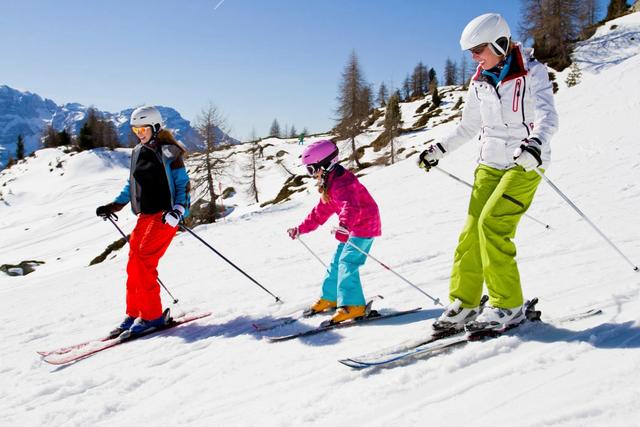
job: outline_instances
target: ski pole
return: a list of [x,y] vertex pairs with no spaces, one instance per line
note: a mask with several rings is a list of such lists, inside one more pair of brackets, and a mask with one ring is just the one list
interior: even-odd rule
[[347,244],[359,251],[359,252],[372,259],[382,266],[382,267],[391,272],[408,284],[433,301],[434,305],[443,305],[438,298],[434,298],[425,292],[417,286],[407,279],[383,263],[351,242],[350,240],[347,240]]
[[181,228],[189,233],[206,246],[228,263],[262,289],[270,295],[274,297],[276,301],[282,303],[282,300],[277,296],[272,293],[244,271],[224,256],[218,251],[201,238],[188,227],[183,224],[179,224]]
[[[118,218],[113,212],[112,214],[105,217],[105,221],[107,218],[115,227],[127,242],[129,242],[129,239],[115,222],[112,218],[112,216],[116,218],[116,222]],[[157,277],[157,281],[173,300],[173,304],[177,304],[179,300],[175,298],[168,289],[163,283],[159,277]]]
[[537,166],[534,170],[546,181],[548,185],[570,205],[581,217],[587,221],[587,222],[615,251],[631,265],[634,271],[638,272],[639,268],[626,256],[622,252],[584,213],[547,177]]
[[[465,185],[470,188],[473,188],[473,185],[450,173],[444,170],[437,166],[431,167],[447,175],[457,181]],[[548,229],[552,228],[549,225],[533,217],[526,213],[524,213],[524,216],[538,223]],[[513,202],[513,200],[503,194],[502,197],[509,201]]]
[[297,239],[318,261],[328,270],[328,266],[324,263],[314,251],[298,236]]

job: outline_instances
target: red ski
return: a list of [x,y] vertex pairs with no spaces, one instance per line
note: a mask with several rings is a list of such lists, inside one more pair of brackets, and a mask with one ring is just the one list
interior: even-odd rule
[[43,356],[43,361],[55,365],[62,365],[77,361],[88,357],[99,352],[118,345],[124,343],[146,336],[150,335],[176,327],[180,325],[210,316],[212,312],[204,312],[202,313],[193,313],[173,319],[169,323],[162,327],[147,331],[141,334],[126,338],[117,337],[112,339],[106,338],[102,338],[73,345],[49,351],[40,351],[37,353]]

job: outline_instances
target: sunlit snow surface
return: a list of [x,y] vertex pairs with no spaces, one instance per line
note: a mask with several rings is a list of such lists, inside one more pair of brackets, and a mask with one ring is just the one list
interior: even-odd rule
[[[597,426],[640,426],[640,276],[543,182],[528,214],[552,226],[551,231],[524,217],[515,238],[525,295],[538,297],[546,324],[524,327],[518,334],[469,345],[446,354],[387,369],[353,371],[336,361],[426,334],[440,310],[418,292],[372,261],[361,268],[365,294],[386,296],[375,305],[381,309],[425,307],[421,314],[318,335],[308,339],[272,344],[253,331],[250,324],[291,312],[317,298],[324,268],[299,243],[288,239],[285,229],[298,224],[319,199],[310,182],[288,202],[260,209],[245,192],[249,181],[238,170],[249,159],[245,153],[233,155],[236,170],[223,180],[223,188],[234,186],[237,194],[224,202],[235,209],[223,222],[195,228],[195,232],[285,301],[282,306],[189,235],[178,234],[159,266],[160,277],[180,302],[177,308],[163,292],[163,302],[177,311],[212,310],[213,316],[170,331],[120,346],[61,369],[43,363],[36,352],[100,336],[122,320],[127,249],[90,268],[87,263],[120,237],[111,224],[94,217],[95,207],[115,198],[128,174],[128,150],[84,152],[71,157],[51,148],[0,174],[0,264],[33,259],[47,262],[30,275],[19,277],[0,276],[0,296],[3,300],[0,359],[0,426],[167,425],[208,426],[300,425]],[[578,87],[566,88],[562,82],[566,73],[559,74],[560,90],[556,98],[562,126],[553,141],[553,161],[547,175],[636,263],[640,262],[640,82],[640,55],[613,40],[638,32],[638,14],[617,20],[615,32],[600,31],[578,51],[580,61],[591,63]],[[455,121],[401,137],[398,146],[405,148],[395,166],[367,168],[362,180],[380,205],[384,235],[375,242],[371,253],[430,294],[446,299],[453,252],[466,215],[469,189],[441,173],[421,171],[407,154],[420,150],[423,142],[447,134]],[[261,203],[275,197],[288,175],[277,159],[294,173],[302,174],[298,157],[304,147],[293,141],[267,140],[258,181]],[[441,162],[442,168],[472,182],[477,145],[471,142]],[[328,232],[335,219],[304,240],[327,262],[337,243]],[[572,323],[558,324],[551,319],[597,306],[605,314]],[[321,321],[316,319],[274,330],[268,334],[290,333]],[[128,232],[134,226],[134,215],[123,209],[118,224]],[[375,126],[357,142],[368,145],[381,130]],[[413,122],[418,105],[403,107],[405,121]],[[365,160],[372,161],[384,153],[367,149]],[[448,100],[451,109],[461,91]]]

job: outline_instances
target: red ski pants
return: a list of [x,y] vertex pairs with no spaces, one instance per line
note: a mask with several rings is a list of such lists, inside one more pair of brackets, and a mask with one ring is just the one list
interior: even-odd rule
[[162,213],[155,214],[140,214],[135,227],[131,234],[129,242],[130,248],[127,269],[128,276],[126,286],[126,312],[129,317],[141,317],[145,320],[152,320],[162,316],[162,305],[160,295],[160,288],[157,280],[158,276],[157,269],[158,262],[169,246],[175,234],[177,229],[162,222]]

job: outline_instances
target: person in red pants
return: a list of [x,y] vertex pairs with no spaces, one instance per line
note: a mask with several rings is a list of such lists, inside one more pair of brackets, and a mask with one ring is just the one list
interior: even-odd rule
[[180,221],[187,215],[190,202],[190,185],[183,159],[186,148],[167,130],[162,128],[162,118],[160,113],[154,106],[144,106],[133,111],[130,122],[131,128],[140,143],[133,148],[131,158],[130,177],[119,196],[112,202],[97,208],[96,215],[109,218],[131,201],[132,211],[139,217],[129,240],[130,249],[127,268],[126,299],[126,318],[110,333],[111,337],[139,334],[162,326],[170,320],[169,308],[163,312],[158,281],[157,264],[173,239]]

